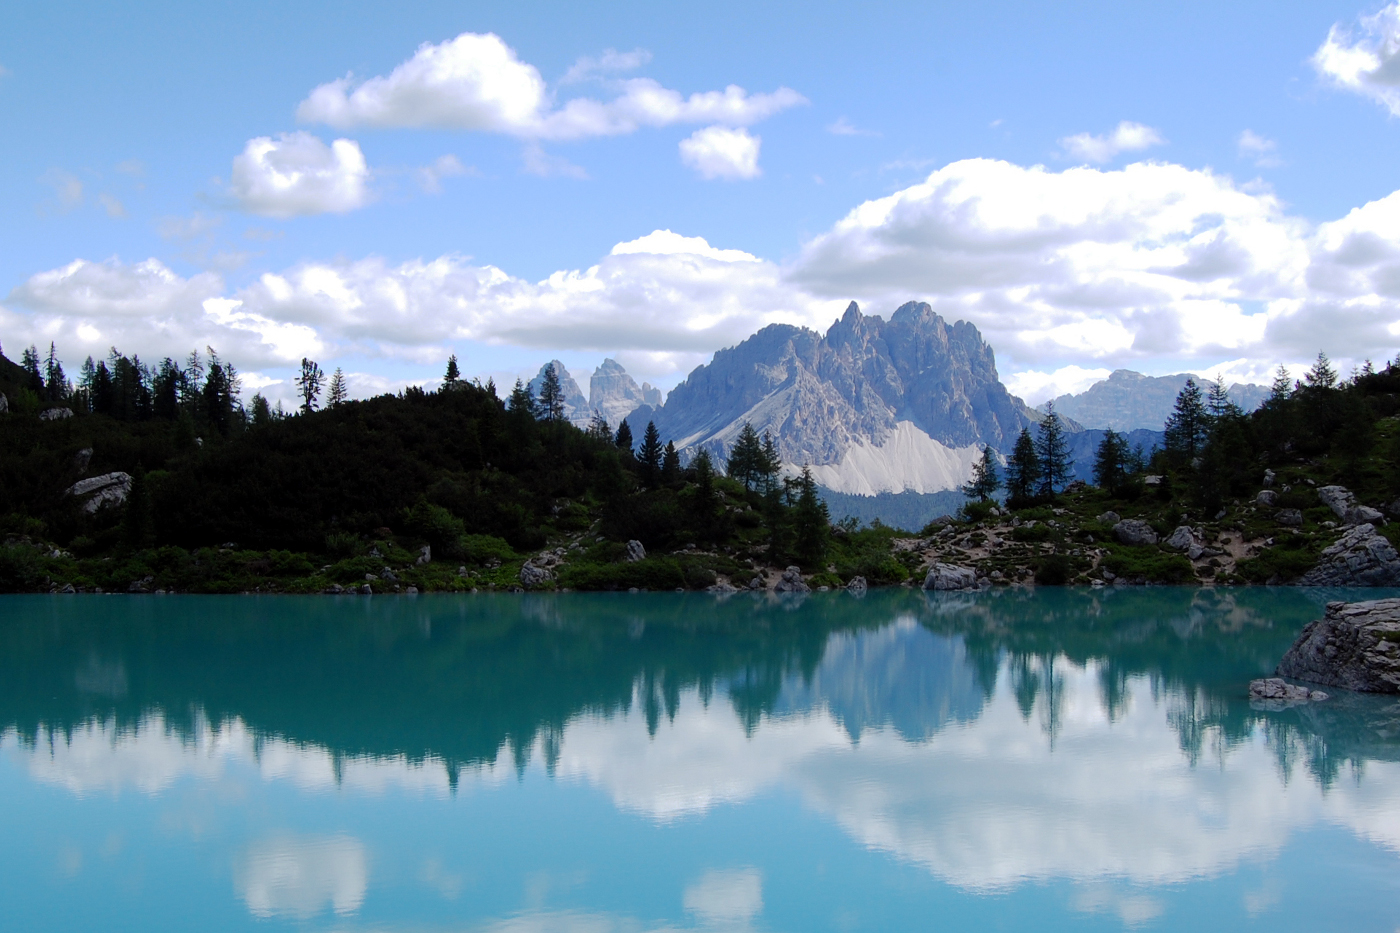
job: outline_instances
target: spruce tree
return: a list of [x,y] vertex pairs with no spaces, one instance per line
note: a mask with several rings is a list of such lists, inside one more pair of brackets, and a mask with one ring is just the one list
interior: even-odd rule
[[1211,384],[1206,401],[1206,408],[1211,423],[1217,422],[1225,418],[1243,415],[1243,411],[1229,396],[1221,377],[1217,377]]
[[303,358],[301,362],[301,369],[296,381],[298,393],[302,400],[301,408],[302,414],[309,414],[315,411],[317,402],[320,395],[324,378],[324,374],[316,362]]
[[595,411],[590,422],[586,433],[589,437],[609,444],[613,443],[613,433],[605,417],[599,412]]
[[634,440],[630,426],[624,417],[618,428],[614,441],[616,446],[629,454],[632,453]]
[[1269,401],[1279,403],[1286,401],[1292,393],[1294,388],[1294,383],[1286,368],[1280,363],[1271,385]]
[[1129,454],[1126,442],[1123,437],[1112,429],[1108,429],[1096,451],[1093,473],[1095,485],[1115,495],[1124,487],[1129,467]]
[[664,450],[659,438],[658,430],[653,422],[649,421],[645,430],[643,441],[639,450],[638,458],[642,471],[641,475],[644,484],[649,487],[656,487],[660,474],[662,457]]
[[251,403],[251,421],[253,425],[259,427],[272,423],[273,417],[271,408],[266,398],[260,393],[256,393],[253,397]]
[[746,490],[752,489],[762,473],[764,453],[761,440],[750,423],[745,422],[732,448],[726,463],[726,472],[729,477],[743,484]]
[[995,454],[989,445],[984,445],[981,458],[974,466],[972,479],[960,489],[967,496],[984,502],[989,501],[993,495],[1002,485],[998,472]]
[[45,386],[47,399],[51,402],[60,402],[66,400],[70,393],[70,389],[61,362],[57,359],[55,343],[51,341],[50,349],[47,358],[45,368]]
[[755,476],[761,491],[768,494],[778,486],[778,479],[782,466],[782,461],[777,444],[769,431],[765,429],[760,450],[761,455],[755,469]]
[[708,451],[702,448],[696,455],[691,465],[695,473],[696,483],[692,507],[697,534],[703,539],[709,540],[713,537],[718,500],[714,484],[714,471],[712,458]]
[[1042,472],[1034,441],[1027,428],[1023,428],[1016,441],[1006,469],[1006,486],[1008,493],[1008,505],[1014,509],[1033,504],[1041,484]]
[[527,414],[532,420],[536,414],[536,405],[533,390],[518,377],[507,401],[508,409],[522,416]]
[[331,377],[327,392],[327,408],[335,408],[346,402],[348,397],[348,391],[344,374],[342,368],[338,366]]
[[679,482],[681,470],[679,456],[673,442],[668,441],[663,454],[661,472],[661,480],[664,485],[671,486]]
[[798,496],[794,511],[794,546],[800,564],[809,569],[818,568],[824,565],[830,539],[830,517],[828,507],[818,494],[816,484],[809,468],[804,465],[798,484]]
[[1073,463],[1069,457],[1063,422],[1054,410],[1054,405],[1051,401],[1047,406],[1046,418],[1039,424],[1036,445],[1036,453],[1039,460],[1041,472],[1039,494],[1052,500],[1058,491],[1067,485]]
[[45,387],[40,365],[40,358],[36,347],[32,345],[23,352],[21,365],[26,374],[26,387],[42,398]]
[[1203,400],[1201,391],[1194,379],[1189,378],[1177,397],[1173,412],[1165,425],[1165,450],[1179,465],[1192,463],[1199,455],[1204,446],[1208,431],[1208,415]]
[[456,356],[453,354],[449,356],[442,385],[443,391],[450,391],[458,388],[461,383],[460,372]]
[[564,397],[559,378],[552,361],[544,368],[541,379],[541,386],[538,398],[540,413],[546,421],[553,423],[562,420],[564,411]]
[[1336,387],[1337,381],[1337,375],[1325,353],[1320,351],[1314,365],[1305,376],[1306,383],[1310,388],[1331,389]]

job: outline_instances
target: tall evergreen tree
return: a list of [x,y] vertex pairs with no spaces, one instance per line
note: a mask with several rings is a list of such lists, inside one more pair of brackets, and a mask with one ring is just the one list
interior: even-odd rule
[[348,389],[342,368],[338,366],[331,377],[327,391],[327,408],[337,408],[348,400]]
[[1036,450],[1041,472],[1039,494],[1051,499],[1068,483],[1073,462],[1069,456],[1063,422],[1055,411],[1052,401],[1047,406],[1046,416],[1038,427]]
[[629,454],[632,453],[634,441],[631,429],[625,417],[618,427],[615,437],[615,445]]
[[679,482],[681,472],[679,456],[673,442],[668,441],[663,453],[661,473],[661,480],[663,484],[670,486]]
[[613,440],[613,433],[605,417],[595,409],[586,432],[589,437],[610,444]]
[[1023,428],[1014,445],[1012,454],[1008,461],[1006,471],[1006,486],[1008,493],[1008,505],[1014,508],[1024,507],[1034,502],[1041,485],[1042,471],[1035,443],[1027,429]]
[[1316,389],[1331,389],[1336,387],[1337,381],[1337,374],[1325,353],[1320,351],[1314,365],[1305,376],[1305,380],[1308,387]]
[[40,362],[40,358],[36,347],[32,345],[22,353],[21,365],[26,374],[26,388],[43,398],[45,387]]
[[315,411],[318,399],[320,395],[324,379],[324,373],[316,362],[303,357],[300,373],[297,379],[298,394],[302,400],[301,408],[302,414],[309,414]]
[[1190,464],[1198,457],[1207,439],[1209,426],[1208,421],[1209,417],[1204,404],[1201,391],[1194,379],[1189,378],[1177,397],[1173,412],[1165,424],[1165,447],[1167,454],[1179,464]]
[[769,431],[765,430],[762,438],[761,455],[755,467],[755,476],[760,489],[766,494],[778,487],[778,480],[782,467],[782,459],[776,442]]
[[1280,364],[1272,381],[1269,398],[1270,402],[1280,403],[1286,401],[1292,393],[1294,388],[1294,383],[1286,367]]
[[180,413],[180,402],[184,372],[172,358],[167,357],[157,366],[152,385],[152,400],[153,416],[158,419],[170,421],[176,420]]
[[1108,428],[1096,451],[1093,472],[1095,485],[1113,494],[1120,492],[1125,485],[1128,472],[1130,456],[1125,438],[1113,430]]
[[655,487],[659,481],[662,460],[664,449],[660,441],[658,430],[653,422],[649,421],[645,430],[642,444],[639,450],[638,460],[642,470],[641,476],[644,484],[649,487]]
[[763,473],[764,454],[760,438],[750,423],[745,422],[732,448],[726,463],[726,472],[729,477],[743,484],[746,490],[751,489]]
[[65,401],[70,393],[70,388],[61,363],[56,356],[56,345],[52,340],[46,361],[44,378],[47,401],[55,403]]
[[708,540],[713,539],[719,502],[714,483],[714,470],[712,458],[708,451],[702,448],[691,463],[697,480],[692,505],[697,534],[703,539]]
[[450,354],[447,364],[442,386],[443,391],[452,391],[459,387],[461,383],[461,376],[457,358],[454,354]]
[[251,403],[251,423],[255,426],[260,427],[272,423],[273,417],[271,408],[266,398],[260,393],[256,393],[253,397]]
[[1242,415],[1243,411],[1229,396],[1222,378],[1218,376],[1210,385],[1206,401],[1206,410],[1212,424],[1224,418]]
[[809,569],[821,567],[825,562],[830,539],[830,517],[828,507],[818,494],[816,484],[809,468],[804,465],[798,484],[798,495],[793,514],[795,552],[800,564]]
[[515,412],[520,415],[528,414],[533,419],[536,414],[536,402],[531,387],[518,378],[508,398],[507,405],[510,411]]
[[1002,484],[999,476],[995,454],[990,445],[984,445],[981,458],[974,466],[972,479],[960,489],[965,495],[983,502],[989,501]]
[[542,375],[541,384],[538,400],[541,416],[547,421],[554,423],[562,421],[564,412],[564,395],[555,366],[551,361],[545,368]]

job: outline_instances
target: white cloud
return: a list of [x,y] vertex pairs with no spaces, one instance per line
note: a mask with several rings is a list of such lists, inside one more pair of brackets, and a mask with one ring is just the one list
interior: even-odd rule
[[131,159],[120,162],[115,166],[115,170],[120,173],[139,178],[144,176],[146,172],[146,166],[142,161],[135,159]]
[[1277,142],[1255,133],[1249,129],[1245,129],[1240,135],[1237,142],[1239,155],[1243,158],[1252,159],[1256,165],[1263,167],[1272,167],[1281,164],[1277,154]]
[[761,138],[749,134],[744,128],[732,129],[721,126],[712,126],[699,130],[679,143],[682,162],[708,180],[719,178],[728,180],[757,178],[761,173],[758,164]]
[[107,193],[102,193],[98,195],[98,201],[101,205],[109,217],[116,219],[124,218],[127,216],[127,212],[122,202],[114,196]]
[[84,186],[81,180],[69,172],[57,168],[46,171],[40,178],[40,182],[53,188],[61,212],[66,212],[80,206],[84,199]]
[[525,173],[545,177],[568,177],[582,180],[589,178],[586,170],[562,157],[549,154],[536,141],[525,145],[522,155],[523,162],[522,169]]
[[1392,115],[1400,115],[1400,3],[1392,3],[1375,14],[1360,19],[1360,36],[1338,24],[1332,26],[1326,39],[1313,56],[1312,64],[1321,76],[1337,87],[1372,99],[1388,109]]
[[437,194],[442,192],[442,179],[450,177],[456,177],[469,174],[475,174],[475,170],[463,165],[454,154],[447,154],[436,159],[432,164],[419,168],[416,173],[419,184],[423,191],[430,194]]
[[223,224],[223,217],[208,215],[197,211],[188,217],[170,216],[161,217],[157,222],[157,232],[164,240],[187,241],[198,239],[205,236]]
[[337,139],[329,147],[317,137],[303,131],[271,137],[258,137],[248,141],[244,151],[233,160],[230,191],[244,210],[259,215],[280,218],[346,212],[365,206],[369,198],[368,183],[370,174],[358,143],[347,139]]
[[826,127],[826,131],[834,135],[851,136],[880,136],[878,132],[859,128],[850,123],[845,116],[842,116]]
[[1075,365],[1069,365],[1050,372],[1026,371],[1002,379],[1008,390],[1031,405],[1035,406],[1064,394],[1081,392],[1110,375],[1112,371],[1102,368],[1088,369]]
[[1086,132],[1063,138],[1059,142],[1069,155],[1094,163],[1108,162],[1121,152],[1142,150],[1167,142],[1155,129],[1135,122],[1123,121],[1110,133],[1096,136]]
[[[635,78],[617,82],[618,96],[608,101],[579,97],[556,106],[537,68],[521,60],[497,35],[465,33],[440,45],[422,44],[413,56],[388,74],[357,83],[350,75],[315,88],[297,110],[299,120],[342,128],[357,126],[398,127],[437,127],[499,133],[532,140],[560,140],[631,133],[643,126],[663,126],[678,123],[712,123],[733,126],[748,126],[806,100],[790,88],[750,95],[738,86],[684,97],[648,78]],[[612,58],[581,62],[583,70],[571,75],[595,74],[603,67],[614,69],[641,64],[638,53],[614,54]]]
[[635,70],[650,62],[653,56],[649,51],[640,48],[622,54],[610,48],[598,57],[581,56],[559,81],[562,86],[605,77],[622,72]]

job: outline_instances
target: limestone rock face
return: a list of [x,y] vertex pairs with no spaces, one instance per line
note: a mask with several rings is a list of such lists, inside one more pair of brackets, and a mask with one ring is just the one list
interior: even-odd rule
[[564,398],[564,418],[576,426],[586,428],[592,418],[592,411],[578,384],[570,374],[564,364],[558,360],[553,360],[541,367],[539,373],[528,383],[534,395],[538,400],[546,371],[553,364]]
[[[615,431],[620,422],[642,406],[659,408],[662,403],[661,391],[645,383],[639,386],[620,364],[608,357],[594,372],[590,380],[588,406],[594,411],[602,415]],[[640,424],[631,425],[635,437],[640,439],[644,421]]]
[[1400,693],[1400,598],[1352,603],[1334,602],[1328,604],[1323,619],[1310,623],[1280,661],[1277,672],[1280,676],[1363,692]]
[[[1105,380],[1096,383],[1081,393],[1062,395],[1054,400],[1056,411],[1091,428],[1111,428],[1122,433],[1141,427],[1159,430],[1172,413],[1177,395],[1190,377],[1199,384],[1201,380],[1186,373],[1155,377],[1151,377],[1129,370],[1116,370]],[[1230,398],[1247,412],[1255,409],[1268,397],[1268,386],[1235,383],[1227,389]]]
[[638,540],[634,539],[628,541],[626,547],[626,560],[629,562],[635,562],[640,561],[646,558],[646,552],[643,544]]
[[1318,564],[1301,578],[1300,585],[1309,586],[1400,586],[1400,557],[1393,545],[1368,522],[1351,528],[1337,541],[1322,552]]
[[1176,528],[1164,543],[1168,547],[1182,551],[1189,551],[1194,546],[1199,546],[1194,531],[1191,527],[1183,525]]
[[922,587],[926,590],[952,591],[978,588],[975,569],[939,562],[935,562],[926,577]]
[[1377,524],[1384,524],[1384,517],[1378,510],[1357,504],[1354,495],[1344,487],[1335,485],[1319,487],[1317,491],[1319,499],[1330,508],[1345,525],[1359,525],[1364,523]]
[[9,409],[9,405],[8,400],[4,393],[0,391],[0,414],[8,413]]
[[1120,543],[1131,545],[1156,545],[1159,539],[1157,534],[1147,522],[1136,519],[1121,520],[1113,526],[1113,533]]
[[130,493],[132,478],[128,473],[118,471],[81,480],[69,488],[66,494],[79,498],[87,497],[82,507],[84,513],[93,514],[105,506],[123,504]]

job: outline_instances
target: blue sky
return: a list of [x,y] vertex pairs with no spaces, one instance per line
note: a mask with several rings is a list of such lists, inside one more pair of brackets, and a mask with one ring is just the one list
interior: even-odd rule
[[[8,130],[0,174],[0,342],[12,358],[23,344],[55,341],[70,366],[111,344],[149,358],[211,343],[272,396],[302,354],[346,368],[359,395],[439,375],[446,352],[457,351],[466,372],[509,376],[561,357],[582,381],[605,355],[667,388],[712,352],[775,320],[825,328],[851,298],[885,316],[904,299],[930,300],[945,317],[972,319],[996,348],[1004,379],[1033,401],[1121,366],[1156,373],[1189,369],[1251,379],[1324,350],[1346,364],[1397,353],[1400,236],[1394,83],[1394,7],[1277,2],[1266,4],[687,4],[416,4],[141,4],[136,10],[63,3],[10,3],[0,15],[0,113]],[[414,77],[415,58],[451,72],[437,83]],[[272,176],[277,168],[305,173],[285,189]]]

